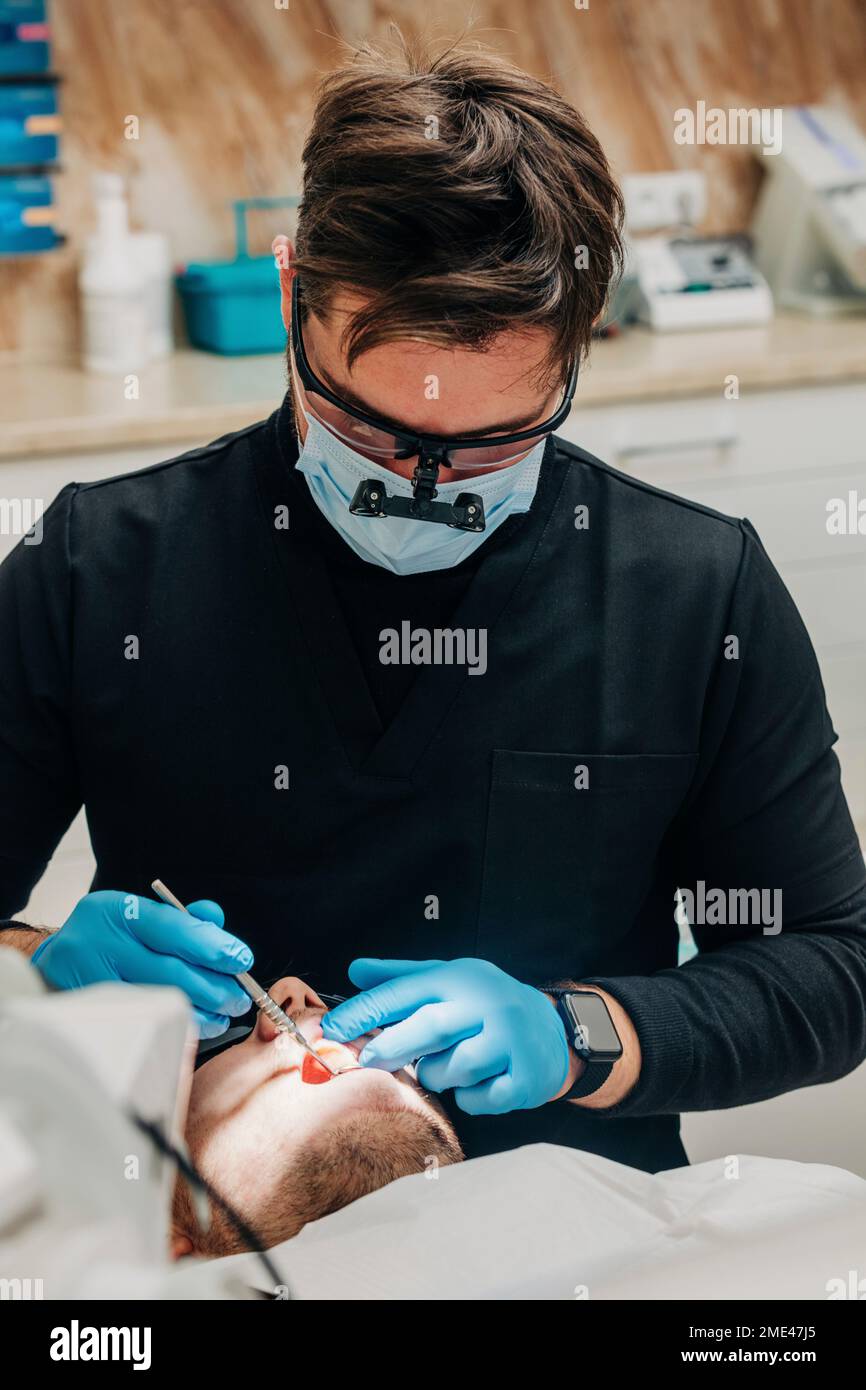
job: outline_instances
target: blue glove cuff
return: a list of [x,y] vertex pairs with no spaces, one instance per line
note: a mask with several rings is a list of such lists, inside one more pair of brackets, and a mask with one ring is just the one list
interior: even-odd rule
[[36,964],[39,956],[48,944],[52,937],[49,935],[41,942],[31,955],[30,958],[31,964]]

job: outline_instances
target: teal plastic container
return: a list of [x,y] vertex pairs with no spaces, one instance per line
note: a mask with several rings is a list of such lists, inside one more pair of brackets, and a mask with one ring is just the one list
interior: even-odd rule
[[255,198],[239,200],[233,204],[236,232],[236,256],[232,261],[191,263],[175,279],[183,307],[189,340],[195,347],[225,355],[245,355],[283,351],[286,341],[286,333],[281,316],[276,266],[272,255],[250,257],[247,250],[246,214],[249,210],[300,206],[301,198],[294,196],[276,198]]

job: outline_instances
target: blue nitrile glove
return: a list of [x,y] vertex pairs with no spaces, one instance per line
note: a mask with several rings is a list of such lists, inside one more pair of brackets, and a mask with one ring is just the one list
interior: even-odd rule
[[420,1084],[429,1091],[440,1092],[453,1087],[456,1104],[468,1114],[496,1114],[543,1105],[558,1093],[568,1076],[570,1055],[564,1027],[552,1002],[541,991],[516,980],[491,963],[474,957],[439,962],[358,958],[350,966],[349,977],[363,992],[324,1015],[321,1027],[326,1038],[346,1042],[378,1027],[386,1030],[363,1048],[360,1064],[394,1071],[419,1058],[416,1073]]
[[232,976],[252,966],[253,956],[247,945],[223,930],[224,914],[218,904],[205,900],[195,902],[184,912],[164,903],[116,891],[98,891],[82,898],[62,927],[40,944],[31,958],[48,982],[60,990],[119,980],[134,984],[175,986],[189,996],[202,1038],[216,1037],[228,1027],[230,1018],[243,1014],[251,1007],[249,998]]

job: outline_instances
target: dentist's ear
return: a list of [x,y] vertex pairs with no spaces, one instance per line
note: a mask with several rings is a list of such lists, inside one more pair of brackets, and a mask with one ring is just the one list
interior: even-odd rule
[[281,294],[281,313],[286,332],[290,332],[291,320],[291,284],[296,273],[293,267],[295,249],[293,244],[287,236],[280,234],[274,237],[272,244],[272,250],[279,273],[279,278]]

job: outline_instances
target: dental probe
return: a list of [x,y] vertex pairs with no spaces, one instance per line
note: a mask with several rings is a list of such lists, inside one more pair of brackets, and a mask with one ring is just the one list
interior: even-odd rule
[[[318,1054],[295,1023],[248,972],[241,972],[234,977],[250,997],[258,1009],[265,1014],[279,1031],[290,1035],[324,1067],[334,1078],[341,1073]],[[163,901],[185,913],[187,909],[179,900],[160,880],[156,878],[150,886]]]

